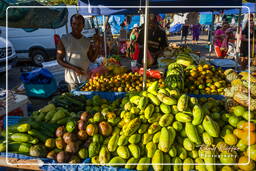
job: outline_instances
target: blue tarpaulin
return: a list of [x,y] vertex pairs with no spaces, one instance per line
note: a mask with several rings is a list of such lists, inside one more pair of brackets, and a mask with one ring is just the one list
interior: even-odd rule
[[[177,12],[204,11],[209,11],[209,8],[203,8],[197,7],[196,6],[203,6],[203,7],[208,6],[213,6],[217,7],[226,6],[241,6],[242,2],[241,0],[231,0],[233,1],[227,0],[209,0],[205,1],[199,0],[149,0],[149,5],[152,6],[182,6],[182,8],[152,8],[151,7],[150,12],[155,13],[173,13]],[[124,14],[128,14],[128,13],[132,14],[137,13],[140,6],[145,6],[145,0],[140,0],[142,1],[136,0],[121,0],[123,1],[117,0],[90,0],[89,3],[92,6],[100,6],[100,5],[104,6],[108,6],[110,8],[115,9],[117,9],[112,7],[116,6],[120,9],[127,9],[122,13]],[[82,1],[87,4],[88,4],[88,0],[80,0]],[[126,8],[126,6],[132,6],[135,8]],[[186,8],[186,6],[188,7],[195,6],[194,8]]]
[[207,25],[211,25],[212,24],[212,20],[213,20],[212,14],[200,14],[200,19],[199,23],[202,24]]
[[175,25],[171,27],[169,31],[172,33],[176,33],[180,32],[183,25],[181,24],[175,24]]
[[26,72],[21,74],[21,79],[23,83],[38,84],[48,84],[52,81],[53,77],[52,73],[48,71],[49,70],[42,68],[38,68],[40,69],[36,69],[30,72]]
[[[66,170],[73,171],[86,171],[90,170],[97,171],[102,171],[106,170],[111,171],[132,171],[132,170],[121,168],[106,166],[87,165],[81,165],[80,163],[76,165],[53,165],[58,163],[54,160],[46,158],[39,158],[40,160],[41,160],[45,163],[41,166],[40,165],[40,169],[47,171],[62,171]],[[0,153],[0,156],[3,157],[14,158],[26,160],[37,160],[38,158],[19,154],[11,153]],[[82,162],[83,163],[91,163],[91,162],[90,158],[87,159]],[[46,165],[48,164],[53,164],[51,165]]]
[[[255,7],[255,3],[243,3],[242,5],[247,7],[243,7],[241,11],[241,13],[249,13],[249,11],[250,9],[250,13],[255,13],[256,11]],[[226,10],[225,9],[224,14],[228,15],[231,14],[239,14],[239,10],[237,9],[231,9],[230,10]],[[249,10],[248,9],[249,7]]]

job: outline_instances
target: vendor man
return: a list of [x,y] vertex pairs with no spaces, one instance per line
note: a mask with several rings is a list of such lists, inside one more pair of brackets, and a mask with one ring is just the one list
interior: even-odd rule
[[94,45],[90,44],[90,40],[83,36],[81,33],[84,27],[85,21],[84,17],[79,14],[74,14],[70,19],[71,26],[72,28],[72,32],[68,34],[62,36],[61,40],[57,43],[57,62],[65,68],[65,80],[69,86],[69,90],[75,89],[78,84],[86,81],[89,77],[89,73],[88,69],[90,62],[94,62],[98,55],[100,51],[99,42],[95,41]]
[[[157,21],[157,17],[153,14],[150,14],[149,17],[148,39],[148,49],[150,53],[153,58],[153,61],[151,65],[153,68],[157,63],[157,59],[162,52],[164,48],[165,48],[168,46],[167,41],[167,37],[165,32],[160,26]],[[142,29],[139,34],[138,41],[139,44],[141,48],[140,49],[140,53],[138,61],[139,64],[143,64],[143,55],[144,37],[144,25],[142,25]],[[149,63],[149,60],[148,61]]]

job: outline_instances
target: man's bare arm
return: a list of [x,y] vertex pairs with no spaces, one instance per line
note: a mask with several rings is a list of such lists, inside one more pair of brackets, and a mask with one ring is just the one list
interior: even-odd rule
[[66,54],[64,46],[61,40],[60,40],[57,45],[57,54],[56,59],[57,57],[57,62],[62,66],[66,68],[67,68],[71,69],[80,74],[84,74],[84,71],[80,68],[67,63],[64,60],[64,58]]

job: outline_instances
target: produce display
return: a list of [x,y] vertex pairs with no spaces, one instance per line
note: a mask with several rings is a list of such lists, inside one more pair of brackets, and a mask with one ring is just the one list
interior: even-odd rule
[[[89,80],[86,84],[86,85],[81,88],[81,91],[89,91],[116,92],[124,92],[141,91],[142,89],[143,76],[136,72],[134,73],[128,73],[116,75],[112,76],[113,75],[108,75],[108,73],[104,75],[94,77],[89,79]],[[152,82],[158,79],[151,78],[149,78],[148,80],[147,78],[147,83],[148,83]],[[162,87],[164,83],[163,80],[163,79],[159,79],[159,83]]]
[[191,66],[185,69],[185,91],[186,93],[195,94],[213,94],[224,95],[224,89],[229,86],[228,82],[226,81],[226,77],[223,70],[220,68],[216,68],[215,66],[207,64],[201,65],[203,64],[200,64],[196,66]]
[[[229,103],[237,103],[243,106],[248,107],[249,104],[248,103],[249,96],[248,95],[248,88],[249,84],[248,83],[249,79],[249,75],[248,72],[242,72],[238,74],[238,73],[231,69],[227,70],[226,69],[225,73],[227,80],[231,83],[231,87],[225,89],[225,96],[226,96],[232,99]],[[250,78],[250,108],[252,111],[256,111],[256,79],[255,77],[251,75]]]
[[[151,167],[155,170],[250,170],[255,170],[255,163],[256,137],[255,126],[256,120],[253,112],[249,115],[247,109],[239,105],[231,107],[229,112],[225,111],[225,100],[216,100],[212,98],[202,98],[198,99],[182,93],[177,89],[172,89],[164,86],[160,87],[157,80],[149,85],[146,91],[142,91],[135,93],[128,93],[126,97],[110,102],[96,95],[91,99],[84,99],[84,108],[81,112],[73,113],[61,103],[62,107],[52,104],[48,105],[36,112],[28,119],[21,121],[19,124],[9,127],[9,152],[20,153],[36,157],[45,157],[53,159],[60,163],[79,163],[86,158],[91,158],[91,163],[100,165],[123,163],[117,167],[123,167],[128,169],[147,170]],[[212,165],[189,165],[189,163],[193,164],[222,163],[224,166]],[[182,165],[160,165],[157,163],[182,163]],[[5,151],[6,142],[0,143],[0,150]],[[70,118],[61,123],[59,121],[65,118]],[[229,163],[233,163],[235,166],[225,166]],[[152,165],[140,165],[138,164],[148,163]],[[243,164],[249,162],[249,164],[237,165],[235,163]],[[63,97],[68,96],[64,93]],[[247,121],[251,118],[251,122]],[[248,162],[249,153],[250,157]]]
[[184,68],[181,64],[173,63],[168,66],[168,70],[166,76],[165,82],[165,86],[169,87],[173,89],[179,89],[177,90],[183,91],[184,89],[185,83],[185,79]]

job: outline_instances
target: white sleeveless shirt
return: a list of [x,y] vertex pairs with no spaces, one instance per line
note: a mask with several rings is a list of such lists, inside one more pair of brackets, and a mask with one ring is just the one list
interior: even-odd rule
[[[82,68],[84,71],[88,71],[88,68],[90,64],[87,54],[89,48],[90,42],[87,38],[83,36],[79,39],[74,38],[72,35],[73,34],[68,33],[70,34],[63,35],[61,39],[62,42],[65,48],[66,53],[65,60],[68,63],[75,66]],[[71,69],[67,68],[65,68],[65,81],[68,83],[81,83],[87,80],[88,79],[88,75],[81,75],[76,73],[76,72]]]

